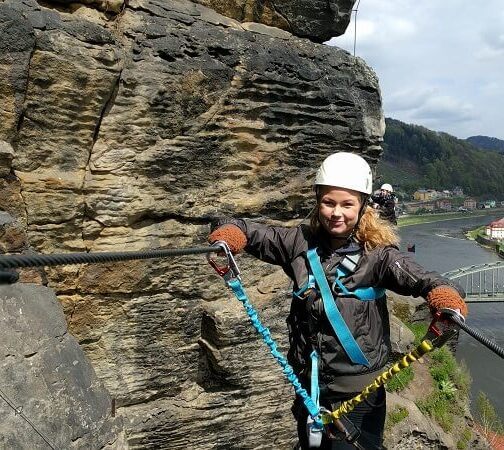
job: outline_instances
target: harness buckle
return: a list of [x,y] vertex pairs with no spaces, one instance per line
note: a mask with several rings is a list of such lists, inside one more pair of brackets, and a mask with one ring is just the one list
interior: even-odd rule
[[324,431],[324,427],[319,425],[309,414],[307,418],[306,431],[307,431],[309,448],[320,448]]
[[217,241],[212,244],[212,248],[213,247],[221,248],[218,254],[225,253],[223,255],[226,259],[226,265],[221,266],[207,253],[207,260],[217,273],[217,274],[223,278],[226,286],[231,279],[237,279],[241,281],[240,275],[240,271],[230,249],[226,242],[222,241]]

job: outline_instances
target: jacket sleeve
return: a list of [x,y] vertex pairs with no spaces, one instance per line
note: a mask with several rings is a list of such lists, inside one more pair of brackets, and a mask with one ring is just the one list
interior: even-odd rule
[[442,276],[438,273],[433,271],[428,271],[416,262],[408,255],[399,251],[394,247],[387,247],[382,250],[380,269],[380,285],[401,295],[412,296],[416,297],[421,296],[425,298],[430,291],[439,286],[448,286],[457,290],[461,297],[465,299],[465,292],[458,284]]
[[226,218],[220,219],[212,226],[213,229],[225,224],[233,224],[239,227],[244,233],[247,239],[246,252],[268,263],[285,266],[293,259],[294,247],[298,230],[297,228],[278,227],[257,223],[247,219],[238,219]]

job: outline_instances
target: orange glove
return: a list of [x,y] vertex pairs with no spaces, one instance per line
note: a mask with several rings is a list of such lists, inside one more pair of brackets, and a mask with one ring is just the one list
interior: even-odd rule
[[442,308],[458,309],[463,316],[466,317],[468,313],[467,305],[456,290],[454,288],[447,286],[438,286],[429,292],[426,299],[429,307],[435,310],[438,310]]
[[226,224],[217,228],[209,235],[208,240],[211,244],[217,241],[224,241],[229,247],[233,255],[241,252],[245,247],[247,243],[247,239],[245,235],[239,227],[235,225],[231,224]]

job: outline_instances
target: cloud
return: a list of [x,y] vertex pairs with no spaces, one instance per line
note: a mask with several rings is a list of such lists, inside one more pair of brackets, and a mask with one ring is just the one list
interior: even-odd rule
[[417,109],[426,103],[430,97],[436,94],[437,90],[431,87],[417,88],[415,87],[401,90],[394,92],[386,98],[387,109],[397,112],[400,111],[407,111]]
[[[379,77],[385,115],[412,123],[416,123],[461,137],[478,134],[483,134],[503,139],[502,123],[504,123],[504,84],[501,77],[504,72],[504,11],[502,0],[486,0],[484,8],[477,2],[461,2],[457,0],[402,0],[361,0],[359,7],[357,26],[356,55],[364,59]],[[354,17],[343,36],[332,39],[329,44],[341,47],[352,53],[354,45]]]
[[447,95],[440,95],[438,96],[431,96],[419,107],[411,111],[411,117],[423,121],[438,121],[442,123],[446,123],[463,122],[476,119],[477,117],[474,110],[474,106],[469,103],[464,102]]
[[392,94],[383,102],[388,116],[409,122],[420,124],[426,126],[433,126],[438,129],[442,126],[452,125],[458,123],[471,121],[478,118],[473,105],[445,94],[441,94],[438,89],[431,87],[421,87],[398,91]]
[[481,33],[482,41],[483,45],[476,54],[478,58],[483,60],[487,59],[502,58],[504,57],[504,20],[502,20],[496,25],[494,25],[488,28]]
[[[401,41],[409,38],[415,35],[417,31],[415,24],[411,21],[404,18],[392,16],[384,16],[382,15],[371,19],[359,18],[357,24],[357,45],[361,50],[364,48],[370,49],[378,47],[397,40]],[[355,24],[352,19],[352,22],[343,36],[332,38],[327,44],[344,48],[348,50],[353,47],[355,32]]]

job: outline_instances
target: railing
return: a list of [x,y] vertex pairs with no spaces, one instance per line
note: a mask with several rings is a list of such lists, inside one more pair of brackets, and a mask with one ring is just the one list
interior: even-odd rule
[[463,287],[466,292],[466,301],[470,303],[473,302],[504,302],[504,260],[478,265],[474,265],[457,269],[443,274],[446,277],[452,280],[456,280]]

